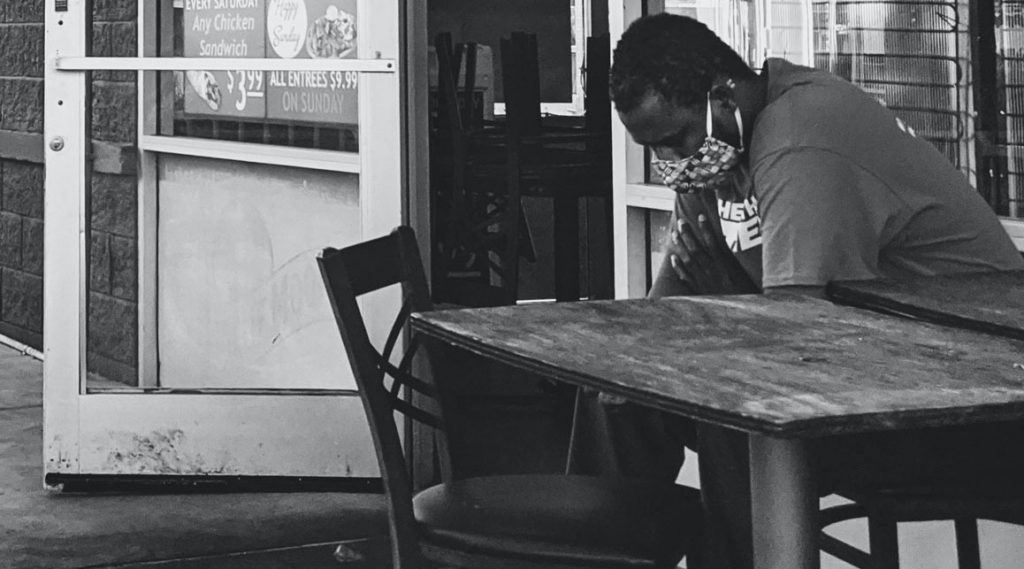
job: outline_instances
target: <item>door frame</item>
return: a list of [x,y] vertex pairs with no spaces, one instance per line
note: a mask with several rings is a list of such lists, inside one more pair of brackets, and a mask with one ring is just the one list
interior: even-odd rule
[[[240,474],[203,464],[159,465],[145,465],[129,471],[104,464],[104,453],[114,456],[121,449],[109,433],[115,412],[123,434],[148,436],[147,426],[151,421],[188,419],[190,410],[205,406],[209,412],[237,407],[251,438],[242,439],[255,443],[262,437],[276,446],[270,453],[279,461],[294,460],[288,434],[278,425],[259,420],[279,402],[286,416],[303,418],[332,433],[354,432],[364,448],[372,448],[357,392],[350,390],[215,390],[209,393],[177,393],[157,388],[156,305],[156,154],[161,153],[193,155],[358,173],[361,233],[363,240],[382,235],[410,218],[408,187],[410,126],[403,88],[406,77],[399,67],[407,58],[404,21],[414,0],[357,0],[361,19],[358,52],[376,57],[353,60],[312,60],[160,58],[150,39],[161,30],[156,29],[156,3],[142,3],[139,10],[138,51],[143,57],[117,58],[86,57],[91,33],[91,1],[72,0],[61,13],[52,2],[45,8],[45,167],[61,176],[50,176],[44,204],[44,478],[54,488],[80,477],[135,475],[245,478],[250,475],[275,477],[273,488],[280,489],[280,476],[254,463],[238,460]],[[86,190],[89,178],[90,127],[88,70],[139,70],[139,261],[139,387],[99,394],[88,394],[86,383],[86,324],[89,222]],[[232,142],[174,138],[155,132],[156,118],[151,96],[159,86],[157,70],[218,69],[287,69],[359,71],[360,133],[386,133],[361,136],[358,154],[285,148],[261,148]],[[284,478],[312,479],[323,473],[341,472],[361,487],[378,475],[372,451],[350,456],[340,444],[324,446],[325,459],[307,474],[300,468],[284,469]],[[368,300],[367,310],[387,311],[398,293]],[[372,335],[384,337],[390,324],[383,318],[367,322]],[[217,436],[229,423],[209,421],[196,430]],[[174,6],[170,0],[159,2],[164,10]]]

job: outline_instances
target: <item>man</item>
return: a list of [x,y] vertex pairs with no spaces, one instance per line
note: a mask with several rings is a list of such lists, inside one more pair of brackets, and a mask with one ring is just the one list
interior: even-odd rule
[[[656,280],[655,296],[669,294],[748,292],[758,284],[767,294],[792,293],[822,296],[828,281],[905,277],[959,272],[1024,269],[1024,262],[987,204],[943,155],[928,143],[917,138],[882,105],[854,85],[824,72],[769,58],[759,75],[704,25],[684,17],[661,14],[634,21],[617,46],[610,75],[612,99],[621,120],[635,141],[649,147],[655,155],[654,170],[680,195],[666,264]],[[983,476],[999,453],[1018,455],[1024,436],[1020,424],[943,432],[924,431],[897,436],[862,436],[831,440],[818,451],[824,489]],[[706,426],[700,429],[701,483],[708,509],[709,567],[743,569],[751,566],[749,482],[745,435]],[[730,256],[719,235],[735,245],[740,237],[742,230],[753,250],[760,244],[761,275],[735,246]],[[688,211],[710,192],[714,192],[719,211]],[[658,432],[631,443],[637,448],[664,435]],[[725,222],[747,222],[740,229]],[[671,472],[671,465],[660,465],[660,472]]]

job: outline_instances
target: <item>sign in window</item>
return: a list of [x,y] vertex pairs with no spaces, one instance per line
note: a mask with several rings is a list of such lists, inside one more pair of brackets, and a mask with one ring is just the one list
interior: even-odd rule
[[[176,134],[203,137],[354,151],[358,118],[358,95],[359,73],[351,71],[192,71],[176,74]],[[187,57],[236,58],[324,59],[357,58],[357,0],[185,0],[175,14],[178,20],[180,55]]]

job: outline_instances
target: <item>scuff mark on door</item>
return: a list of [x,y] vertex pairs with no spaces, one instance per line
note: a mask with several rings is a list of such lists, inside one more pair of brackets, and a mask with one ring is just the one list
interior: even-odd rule
[[226,460],[219,460],[211,463],[202,455],[191,451],[185,433],[179,429],[167,429],[152,432],[148,434],[132,433],[119,433],[113,450],[109,451],[107,463],[117,471],[141,474],[223,474],[227,469]]

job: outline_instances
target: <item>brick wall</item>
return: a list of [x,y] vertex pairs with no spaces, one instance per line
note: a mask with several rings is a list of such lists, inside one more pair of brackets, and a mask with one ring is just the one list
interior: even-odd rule
[[[105,378],[132,384],[136,383],[137,343],[137,178],[133,160],[110,163],[94,162],[90,191],[90,263],[88,337],[88,367]],[[98,72],[93,75],[92,134],[95,156],[103,155],[100,149],[134,148],[136,139],[136,74],[132,72]],[[135,56],[137,43],[136,28],[137,4],[136,0],[94,0],[94,27],[92,39],[92,56]]]
[[43,173],[42,163],[44,2],[5,1],[0,3],[0,333],[37,348],[42,348],[42,281]]
[[[44,1],[0,1],[0,333],[41,350],[42,346],[43,220],[43,119]],[[136,176],[133,150],[136,137],[135,73],[102,72],[93,74],[92,135],[95,160],[90,188],[90,262],[88,326],[89,369],[107,378],[134,384],[137,355],[137,240]],[[134,56],[136,44],[136,0],[93,0],[92,56]]]

